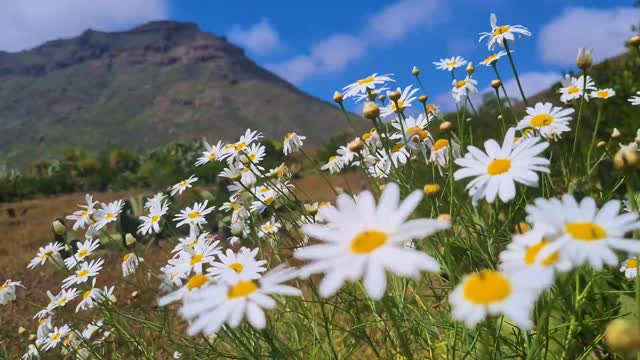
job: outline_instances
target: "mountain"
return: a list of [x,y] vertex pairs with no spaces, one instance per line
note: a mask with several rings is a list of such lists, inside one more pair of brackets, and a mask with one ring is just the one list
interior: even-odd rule
[[133,148],[153,148],[174,140],[207,137],[211,140],[221,139],[230,140],[237,138],[245,128],[260,129],[267,137],[280,138],[289,130],[308,135],[311,144],[319,143],[345,125],[339,110],[330,104],[303,93],[287,82],[257,65],[244,55],[244,51],[220,37],[200,30],[196,24],[167,21],[154,21],[123,32],[104,32],[89,30],[74,38],[51,41],[32,49],[16,53],[0,53],[0,160],[18,168],[35,159],[56,158],[65,147],[77,146],[95,150],[117,145]]

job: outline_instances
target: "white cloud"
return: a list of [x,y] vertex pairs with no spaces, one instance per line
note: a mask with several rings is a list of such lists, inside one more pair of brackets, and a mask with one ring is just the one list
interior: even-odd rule
[[565,10],[560,16],[553,19],[541,29],[538,42],[538,48],[543,60],[549,64],[564,65],[574,65],[578,47],[594,48],[594,58],[597,62],[625,51],[624,43],[631,34],[631,26],[637,23],[640,18],[640,9],[629,8],[593,9],[578,7],[572,7]]
[[342,33],[333,34],[312,46],[308,54],[295,56],[291,59],[280,63],[265,66],[294,84],[299,84],[312,76],[333,73],[343,70],[348,64],[365,56],[370,47],[383,45],[398,40],[419,27],[437,24],[445,19],[445,10],[442,0],[400,0],[370,15],[361,33],[353,35]]
[[121,30],[145,21],[163,19],[167,18],[168,10],[165,0],[137,0],[133,1],[117,0],[21,0],[7,2],[0,13],[0,50],[9,51],[18,51],[34,47],[48,40],[77,36],[83,31],[90,28],[104,31]]
[[260,55],[267,55],[284,48],[284,45],[275,29],[271,25],[267,19],[262,19],[262,20],[246,29],[244,29],[237,25],[233,27],[228,31],[227,35],[230,41],[241,46],[251,52]]

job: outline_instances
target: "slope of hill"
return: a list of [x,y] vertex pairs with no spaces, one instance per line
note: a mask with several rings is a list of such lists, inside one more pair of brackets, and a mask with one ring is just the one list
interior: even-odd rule
[[282,137],[287,130],[310,134],[309,141],[318,143],[344,125],[342,115],[331,105],[301,92],[285,81],[257,65],[245,56],[243,50],[229,43],[223,38],[201,31],[196,24],[167,21],[156,21],[122,32],[108,33],[88,30],[76,38],[51,41],[31,50],[15,53],[0,52],[0,157],[11,166],[22,167],[24,163],[36,159],[56,157],[65,146],[79,146],[94,150],[114,145],[144,148],[159,146],[173,140],[205,136],[233,140],[245,127],[258,128],[270,137]]

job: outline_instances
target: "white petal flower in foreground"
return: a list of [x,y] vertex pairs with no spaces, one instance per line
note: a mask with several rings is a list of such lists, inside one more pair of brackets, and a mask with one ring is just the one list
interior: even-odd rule
[[207,223],[205,216],[212,212],[215,208],[214,206],[207,208],[208,200],[203,201],[205,202],[199,203],[194,203],[193,208],[189,207],[181,210],[179,214],[175,216],[174,221],[177,221],[176,228],[186,224],[199,227]]
[[303,145],[303,140],[307,140],[305,136],[299,135],[293,132],[291,132],[286,134],[283,141],[283,151],[284,155],[288,155],[298,151]]
[[40,247],[35,257],[29,262],[28,268],[31,269],[38,265],[42,265],[49,259],[55,259],[53,260],[61,262],[62,258],[59,252],[64,249],[64,244],[57,242],[47,244],[45,247]]
[[61,327],[55,327],[53,331],[46,337],[43,343],[43,350],[47,351],[54,348],[68,335],[71,330],[70,326],[66,324]]
[[344,99],[354,96],[361,93],[367,93],[368,89],[370,91],[378,85],[380,85],[386,82],[393,82],[394,80],[390,78],[391,74],[387,74],[378,76],[378,74],[374,72],[371,76],[361,79],[354,83],[348,85],[343,88],[343,95]]
[[495,65],[498,60],[504,56],[508,54],[504,51],[499,51],[498,53],[494,53],[488,56],[483,60],[479,63],[486,66],[491,66]]
[[71,215],[67,215],[66,219],[75,221],[73,226],[73,230],[76,231],[79,229],[83,229],[91,223],[91,216],[95,212],[94,205],[97,203],[93,201],[92,195],[86,194],[85,199],[87,205],[77,205],[84,209],[77,211]]
[[321,297],[327,297],[336,293],[346,280],[354,281],[363,278],[365,288],[372,298],[379,299],[383,296],[386,288],[386,270],[400,276],[418,278],[420,271],[439,271],[439,264],[430,256],[418,250],[402,247],[406,241],[422,238],[451,227],[449,222],[423,218],[419,219],[407,220],[422,199],[422,191],[414,191],[401,203],[399,185],[392,183],[386,185],[377,205],[372,194],[368,191],[360,193],[355,200],[347,194],[338,195],[336,208],[324,207],[318,212],[328,224],[307,224],[302,227],[305,234],[322,241],[322,243],[299,248],[294,255],[298,259],[311,261],[300,270],[303,277],[315,273],[325,273],[319,289]]
[[298,289],[281,283],[291,280],[297,276],[297,270],[280,266],[270,271],[257,281],[250,280],[240,281],[231,286],[222,284],[209,285],[191,293],[186,299],[180,312],[185,319],[190,320],[190,326],[187,332],[191,335],[201,332],[208,336],[218,331],[225,322],[232,328],[237,327],[245,316],[254,328],[261,329],[266,326],[266,319],[263,309],[274,309],[277,303],[270,295],[302,296],[302,292]]
[[183,301],[194,291],[208,284],[211,280],[208,275],[198,274],[192,275],[184,285],[175,290],[163,296],[158,299],[158,306],[165,306],[169,304],[180,300]]
[[[401,93],[400,99],[398,99],[396,107],[396,102],[390,101],[388,105],[380,109],[381,116],[386,117],[390,116],[397,115],[397,110],[400,110],[402,113],[406,108],[411,107],[411,103],[416,99],[415,94],[419,89],[417,88],[411,88],[414,86],[410,85],[403,90],[401,88],[397,88],[397,91]],[[388,97],[389,92],[387,92]]]
[[466,327],[473,327],[489,315],[503,314],[518,326],[527,329],[531,328],[533,324],[529,317],[534,304],[540,292],[535,285],[535,272],[524,272],[508,274],[491,270],[485,270],[465,275],[448,298],[452,308],[452,317],[465,323]]
[[451,71],[456,68],[463,66],[467,64],[467,61],[465,60],[460,56],[459,56],[454,57],[441,59],[436,62],[432,63],[437,66],[435,67],[440,70]]
[[261,277],[261,273],[267,269],[263,266],[266,264],[266,260],[256,260],[255,258],[258,252],[258,247],[252,250],[243,246],[236,254],[230,249],[226,249],[226,254],[218,254],[219,262],[213,262],[211,267],[206,271],[210,274],[215,281],[222,282],[229,284],[234,284],[239,281],[254,280]]
[[456,79],[452,80],[452,86],[453,84],[452,92],[452,96],[455,100],[458,103],[467,98],[471,94],[477,94],[478,92],[477,85],[477,81],[473,79],[468,75],[465,79],[457,81]]
[[491,204],[498,195],[504,203],[513,199],[516,194],[515,183],[517,182],[532,187],[538,187],[538,176],[536,172],[549,172],[548,166],[549,160],[539,156],[548,146],[547,142],[539,143],[540,138],[532,137],[515,141],[515,129],[510,127],[505,136],[502,147],[494,140],[487,140],[484,144],[486,153],[473,146],[468,146],[469,152],[462,158],[456,159],[455,163],[461,167],[454,174],[454,179],[458,180],[470,177],[476,177],[466,186],[474,204],[483,197]]
[[[572,100],[580,99],[585,89],[591,91],[596,90],[595,84],[591,76],[587,76],[586,81],[586,88],[585,85],[585,80],[584,75],[579,76],[581,77],[576,78],[566,75],[564,79],[561,80],[562,86],[558,91],[561,95],[560,100],[565,103],[567,103]],[[588,101],[590,97],[585,95],[585,100]]]
[[85,282],[91,278],[96,276],[101,269],[104,262],[102,259],[94,260],[88,263],[85,262],[81,264],[79,269],[75,273],[75,274],[68,277],[63,280],[63,288],[67,288],[71,286],[76,284],[80,284]]
[[604,264],[613,266],[618,264],[618,257],[613,250],[619,250],[633,254],[640,254],[640,241],[632,239],[624,239],[625,234],[631,231],[640,229],[640,225],[637,214],[631,213],[619,214],[621,202],[617,200],[611,200],[598,210],[594,198],[586,197],[579,204],[571,194],[565,194],[561,200],[539,198],[535,200],[534,205],[528,205],[526,209],[528,214],[527,221],[533,224],[534,228],[538,228],[545,232],[546,237],[560,243],[560,253],[577,266],[588,263],[595,269],[601,269]]
[[571,119],[570,115],[574,113],[574,109],[568,108],[554,107],[550,102],[544,103],[539,102],[534,105],[534,107],[529,107],[526,109],[527,115],[518,124],[516,128],[517,130],[521,130],[529,128],[537,130],[541,136],[547,139],[559,137],[561,133],[570,131],[568,124]]
[[77,266],[81,263],[85,261],[87,257],[93,253],[99,246],[100,244],[98,239],[88,239],[81,243],[79,241],[77,247],[77,252],[64,260],[64,262],[68,269],[72,269]]
[[527,36],[530,36],[531,34],[528,29],[520,25],[505,25],[497,26],[497,18],[495,14],[491,14],[490,18],[491,32],[484,32],[480,33],[481,37],[478,39],[481,41],[488,36],[489,40],[487,46],[489,50],[494,49],[496,43],[503,47],[505,46],[504,43],[505,40],[512,41],[512,43],[515,39],[515,34],[519,34]]
[[210,145],[205,139],[203,142],[206,150],[202,152],[202,156],[196,161],[195,165],[198,166],[206,164],[212,161],[220,160],[225,157],[228,150],[225,150],[225,145],[220,141],[215,145]]
[[143,259],[132,252],[131,252],[124,255],[122,259],[122,269],[123,277],[127,277],[135,273],[136,269],[138,268],[139,264]]
[[109,223],[117,221],[118,216],[122,210],[124,204],[122,200],[118,200],[108,204],[102,203],[101,208],[95,212],[95,231],[99,230],[106,226]]

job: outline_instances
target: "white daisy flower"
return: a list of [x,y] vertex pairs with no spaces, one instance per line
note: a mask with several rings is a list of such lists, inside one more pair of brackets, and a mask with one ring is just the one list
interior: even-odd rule
[[[389,150],[391,162],[394,167],[398,168],[406,164],[410,158],[410,154],[403,143],[398,143]],[[383,161],[388,161],[388,156],[384,150],[378,150],[378,154],[379,158],[384,159]]]
[[168,265],[161,268],[160,270],[162,274],[158,277],[161,281],[160,286],[160,290],[165,291],[172,291],[179,287],[183,285],[183,279],[186,279],[188,275],[181,271],[183,270],[177,267],[172,265]]
[[155,195],[150,198],[147,199],[144,205],[144,210],[149,210],[153,208],[159,208],[168,207],[168,202],[166,201],[162,201],[164,200],[166,196],[162,193],[156,193]]
[[139,233],[143,235],[155,233],[160,233],[160,222],[163,216],[168,212],[169,208],[168,202],[164,201],[166,202],[159,204],[153,204],[149,209],[148,215],[144,215],[139,217],[142,222],[138,227],[137,233]]
[[390,74],[378,75],[376,72],[368,77],[359,80],[354,83],[348,85],[343,88],[343,98],[346,99],[350,97],[355,96],[359,94],[367,94],[367,92],[372,90],[378,85],[384,84],[386,82],[393,82],[395,81],[389,77],[394,74]]
[[633,96],[628,99],[628,100],[631,104],[635,106],[640,105],[640,91],[637,91],[636,94],[638,96]]
[[91,217],[95,211],[94,207],[97,202],[94,202],[92,195],[86,194],[85,197],[86,205],[78,205],[79,207],[84,209],[75,212],[71,215],[66,216],[66,219],[75,221],[73,225],[73,230],[76,231],[79,229],[84,229],[87,225],[91,224]]
[[275,202],[278,198],[278,193],[272,189],[268,188],[265,186],[261,186],[256,189],[253,194],[256,199],[250,207],[250,211],[261,213],[269,206]]
[[85,282],[91,278],[97,276],[99,272],[102,268],[104,262],[101,258],[96,260],[92,260],[90,263],[85,262],[81,264],[79,269],[72,275],[64,279],[62,287],[67,288],[73,285],[80,284]]
[[47,351],[54,348],[71,332],[71,328],[66,324],[61,327],[55,327],[53,331],[48,335],[43,344],[43,351]]
[[462,280],[450,294],[449,299],[452,309],[452,317],[457,320],[463,321],[467,327],[473,327],[489,315],[503,314],[519,327],[529,329],[533,327],[533,323],[529,317],[539,293],[534,272],[520,272],[511,274],[488,270],[484,270],[463,276]]
[[6,305],[16,299],[15,291],[17,286],[24,287],[20,281],[13,281],[9,279],[4,282],[4,284],[0,285],[0,305]]
[[305,136],[299,135],[294,132],[290,132],[285,135],[283,142],[283,152],[285,156],[293,153],[298,151],[303,145],[303,140],[307,140]]
[[[491,66],[495,65],[498,60],[504,56],[508,54],[504,51],[500,51],[497,53],[493,53],[488,56],[479,63],[486,66]],[[511,51],[512,53],[515,51]]]
[[460,56],[455,56],[457,57],[453,57],[441,59],[437,62],[433,62],[437,69],[442,70],[451,71],[457,68],[465,65],[469,63]]
[[[580,99],[582,97],[584,84],[584,75],[579,76],[581,77],[576,78],[566,75],[564,79],[561,80],[562,86],[558,91],[561,95],[560,100],[566,104],[572,100]],[[590,76],[587,76],[587,80],[585,90],[592,91],[596,90],[595,84],[593,80]],[[584,99],[588,102],[589,96],[585,96]]]
[[212,212],[215,208],[214,206],[207,208],[208,200],[203,201],[205,202],[199,203],[194,203],[193,207],[188,207],[180,211],[180,213],[175,216],[174,221],[178,222],[175,227],[179,227],[186,224],[198,227],[198,228],[207,223],[205,216]]
[[191,175],[189,178],[182,181],[172,186],[171,194],[172,196],[176,194],[181,194],[187,189],[192,187],[192,184],[198,181],[198,179],[195,175]]
[[266,222],[262,225],[260,226],[258,234],[258,237],[262,238],[263,237],[275,237],[276,235],[279,231],[282,225],[282,224],[275,220],[275,218],[270,219],[272,220]]
[[486,154],[474,146],[468,146],[468,153],[462,158],[456,159],[455,163],[461,167],[454,174],[454,180],[458,180],[470,177],[475,177],[466,187],[475,205],[480,198],[486,198],[487,202],[493,203],[497,196],[505,203],[513,199],[516,193],[515,186],[516,182],[532,187],[538,187],[538,176],[536,172],[549,172],[548,166],[549,160],[539,156],[549,145],[546,141],[539,144],[540,138],[533,137],[524,139],[514,142],[515,129],[510,127],[505,136],[502,147],[494,140],[487,140],[484,144]]
[[[448,139],[439,139],[434,142],[430,152],[429,161],[437,165],[440,172],[442,175],[442,172],[448,169],[449,155],[450,151],[449,146],[450,143]],[[453,141],[452,140],[451,145],[452,146],[451,151],[455,160],[460,157],[460,145]]]
[[566,132],[571,130],[568,124],[571,119],[570,115],[574,113],[574,109],[568,108],[554,107],[550,102],[544,103],[538,102],[532,107],[527,107],[526,109],[527,115],[518,124],[516,128],[517,130],[521,130],[529,128],[537,130],[543,138],[549,139],[552,138],[559,138],[561,133]]
[[206,150],[202,152],[202,154],[198,159],[195,164],[197,166],[203,165],[208,163],[212,161],[220,160],[220,159],[225,157],[226,152],[225,147],[226,145],[221,142],[223,141],[218,141],[217,145],[210,145],[206,140],[202,140]]
[[614,96],[615,96],[616,92],[611,88],[607,88],[603,89],[600,89],[592,91],[589,95],[592,99],[593,98],[604,100],[608,99]]
[[[397,107],[396,102],[390,101],[388,105],[381,108],[380,111],[380,116],[385,117],[397,115],[398,108],[402,112],[407,108],[412,106],[411,104],[417,97],[414,96],[419,89],[418,88],[412,89],[413,85],[410,85],[404,88],[406,89],[397,88],[397,91],[401,92],[400,98],[397,102]],[[387,96],[390,94],[387,92]]]
[[628,279],[635,279],[637,275],[638,271],[638,260],[635,256],[630,258],[626,259],[623,263],[620,268],[620,271],[624,273],[624,276]]
[[281,163],[281,164],[274,168],[269,170],[266,175],[267,177],[272,178],[276,178],[280,179],[283,178],[287,178],[291,176],[290,172],[288,168],[285,163]]
[[237,327],[245,316],[253,328],[261,329],[266,326],[266,318],[262,309],[274,309],[277,303],[269,295],[301,296],[302,292],[298,289],[281,283],[291,280],[297,276],[297,270],[280,266],[270,271],[257,281],[250,280],[238,282],[231,286],[223,284],[209,285],[191,293],[180,310],[181,315],[191,323],[187,331],[188,335],[194,335],[200,332],[208,336],[218,331],[225,322],[232,328]]
[[36,257],[31,260],[28,266],[29,269],[35,268],[38,265],[43,265],[47,260],[51,260],[57,262],[62,262],[62,258],[59,252],[64,249],[64,245],[59,242],[48,243],[45,247],[40,247],[36,255]]
[[245,168],[247,168],[252,165],[255,172],[256,168],[255,165],[260,163],[266,155],[266,150],[264,145],[258,143],[254,143],[247,147],[244,151],[240,158],[243,164],[245,164]]
[[[36,345],[32,344],[29,344],[26,352],[22,355],[20,359],[23,360],[36,360],[40,359],[40,354]],[[36,342],[42,342],[39,338]],[[42,344],[38,344],[39,347]]]
[[121,212],[124,204],[122,200],[118,200],[108,204],[102,203],[99,205],[102,207],[95,212],[95,222],[94,226],[96,231],[100,230],[108,224],[117,221],[118,216]]
[[363,277],[365,288],[372,298],[379,299],[383,296],[386,286],[385,269],[399,276],[418,278],[420,271],[439,271],[439,264],[430,256],[417,250],[403,247],[404,243],[409,240],[422,238],[451,227],[449,222],[430,219],[407,219],[418,205],[423,196],[421,191],[414,191],[400,204],[400,190],[397,184],[391,183],[386,185],[377,206],[371,193],[367,191],[360,193],[355,200],[347,194],[340,194],[337,199],[337,208],[324,207],[318,211],[327,224],[307,224],[303,226],[303,232],[311,237],[322,241],[322,243],[297,249],[294,255],[298,259],[312,261],[300,270],[303,276],[322,272],[326,274],[319,287],[321,297],[329,297],[336,293],[346,280],[355,281]]
[[129,252],[123,256],[121,265],[122,269],[123,277],[127,277],[135,273],[138,267],[140,262],[144,261],[143,258],[139,257],[133,252]]
[[258,252],[258,247],[252,250],[243,246],[236,254],[230,249],[226,249],[226,254],[218,254],[219,261],[213,262],[207,272],[216,282],[223,282],[227,284],[234,284],[240,281],[255,280],[260,278],[262,272],[267,271],[264,266],[267,262],[264,260],[256,260],[255,258]]
[[[49,292],[47,294],[50,299],[50,302],[47,307],[48,311],[46,313],[51,314],[54,309],[64,307],[68,303],[77,297],[79,294],[78,290],[74,288],[69,289],[62,289],[58,295],[54,296]],[[44,316],[39,316],[37,317],[41,318]]]
[[326,164],[321,167],[321,170],[328,170],[332,174],[338,173],[343,169],[344,165],[343,161],[341,156],[331,156]]
[[416,117],[410,116],[402,120],[402,124],[399,122],[392,122],[391,125],[399,132],[390,137],[393,139],[398,139],[407,145],[410,149],[423,150],[428,147],[433,143],[433,139],[431,135],[427,130],[427,126],[430,124],[430,120],[422,114],[420,114]]
[[79,312],[81,310],[91,309],[98,303],[98,299],[101,291],[99,288],[95,288],[95,282],[94,280],[92,287],[84,292],[79,303],[76,307],[75,312]]
[[203,264],[211,264],[220,252],[219,241],[205,241],[203,242],[198,242],[193,248],[187,247],[182,251],[178,253],[178,257],[168,261],[169,265],[175,266],[181,272],[188,275],[192,271],[199,274],[203,273]]
[[477,81],[473,79],[468,75],[465,79],[458,81],[454,79],[452,82],[453,87],[451,92],[453,97],[457,103],[464,101],[469,94],[477,94],[478,92],[477,85]]
[[72,269],[77,266],[85,260],[89,256],[99,247],[100,243],[98,239],[88,239],[81,243],[79,241],[77,244],[77,251],[69,257],[63,260],[68,269]]
[[199,289],[204,286],[210,283],[211,279],[206,275],[199,273],[193,275],[187,280],[186,284],[171,292],[163,296],[158,299],[158,306],[165,306],[174,302],[179,301],[183,301],[190,295],[192,291]]
[[505,48],[504,41],[506,40],[514,42],[515,38],[515,34],[530,36],[531,34],[528,29],[520,25],[505,25],[497,26],[497,19],[496,15],[492,13],[490,17],[491,32],[484,32],[480,33],[479,41],[482,41],[483,39],[488,37],[489,39],[487,46],[489,50],[493,50],[496,43]]
[[348,146],[343,145],[338,148],[336,152],[340,156],[342,160],[342,164],[345,166],[358,166],[360,162],[356,161],[353,161],[356,159],[357,153],[351,150]]
[[561,200],[537,198],[533,204],[526,207],[528,221],[545,232],[545,236],[559,243],[561,254],[578,266],[588,262],[594,269],[601,269],[604,264],[613,266],[619,262],[614,250],[619,250],[629,253],[636,254],[640,253],[640,241],[624,238],[626,233],[640,228],[637,213],[626,213],[619,215],[620,207],[620,201],[614,200],[608,201],[599,211],[593,198],[585,196],[579,204],[571,194],[565,194]]
[[36,334],[36,338],[44,340],[44,339],[53,329],[54,328],[52,323],[53,319],[53,317],[47,317],[49,318],[39,320],[37,329]]

